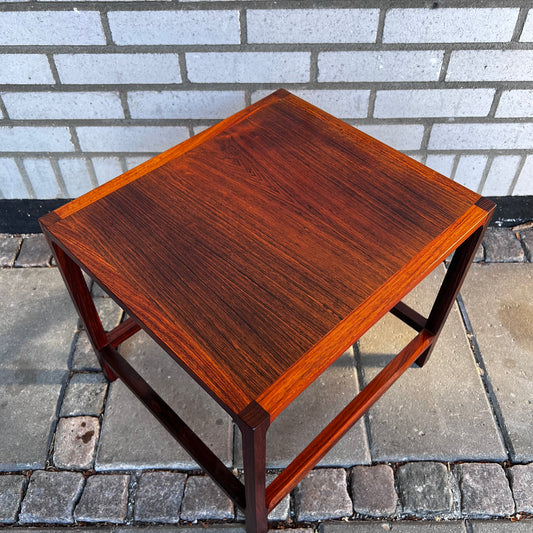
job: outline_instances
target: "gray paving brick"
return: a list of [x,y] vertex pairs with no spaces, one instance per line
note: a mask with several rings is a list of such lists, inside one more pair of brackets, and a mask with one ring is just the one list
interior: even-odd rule
[[180,516],[182,520],[191,521],[206,519],[226,519],[233,518],[234,514],[233,503],[209,477],[189,476],[186,482]]
[[533,155],[531,155],[526,157],[526,160],[524,165],[513,190],[513,195],[533,195]]
[[174,11],[111,11],[108,15],[110,27],[114,42],[119,45],[196,45],[239,44],[240,38],[239,14],[237,10],[211,10],[207,11],[199,10],[178,10]]
[[[421,460],[456,461],[460,459],[472,459],[505,460],[507,456],[480,378],[458,310],[453,307],[430,360],[423,369],[413,367],[407,370],[392,387],[376,403],[369,411],[372,459],[377,462]],[[413,331],[399,320],[389,314],[362,337],[359,344],[365,386],[413,337]],[[444,268],[439,267],[403,300],[427,317],[443,276]]]
[[182,501],[186,477],[185,474],[169,472],[148,472],[142,474],[140,478],[135,501],[135,509],[134,514],[135,520],[149,522],[156,522],[177,523],[179,520],[179,512]]
[[134,157],[127,157],[126,160],[126,165],[129,170],[136,167],[150,159],[151,159],[151,156],[142,155],[144,156]]
[[502,117],[533,117],[533,90],[507,90],[502,93],[496,112],[495,116],[499,118]]
[[416,150],[420,149],[424,131],[424,126],[416,124],[395,124],[393,125],[357,125],[358,129],[399,150]]
[[152,54],[148,53],[132,54],[83,54],[56,54],[54,58],[61,81],[68,84],[117,84],[150,83],[156,84],[163,83],[180,83],[181,79],[179,69],[178,56],[174,54]]
[[[196,464],[172,437],[119,380],[111,384],[106,407],[96,466],[97,470],[111,470],[135,468],[199,468]],[[232,458],[233,429],[230,417],[158,346],[144,333],[140,332],[122,344],[120,350],[123,355],[216,454],[226,465],[231,465]]]
[[486,196],[505,196],[509,194],[522,156],[514,155],[501,155],[494,157],[492,163],[481,193]]
[[533,521],[529,519],[530,520],[525,520],[512,522],[507,520],[475,520],[469,521],[472,528],[472,533],[533,533]]
[[530,295],[533,294],[533,264],[507,264],[473,265],[461,291],[469,317],[511,441],[514,452],[511,458],[516,462],[526,462],[533,461],[533,410],[531,406],[533,399],[533,384],[531,377],[533,370],[533,312]]
[[481,463],[464,463],[456,466],[455,470],[458,477],[461,494],[461,508],[463,513],[469,516],[502,516],[514,513],[515,508],[509,484],[503,468],[499,464]]
[[18,237],[6,235],[0,235],[0,267],[9,267],[13,266],[15,259],[16,255],[18,254],[22,239]]
[[125,118],[118,94],[113,92],[16,92],[3,94],[2,98],[11,119],[102,119]]
[[93,188],[93,184],[88,170],[86,160],[79,158],[66,158],[64,159],[59,159],[58,163],[67,191],[68,197],[73,198],[77,197],[87,192]]
[[485,116],[489,113],[495,92],[495,89],[435,89],[431,90],[407,90],[377,91],[374,110],[374,116],[378,118],[440,117],[454,117]]
[[76,521],[93,522],[103,522],[120,523],[124,522],[127,512],[129,475],[93,475],[88,478],[83,492],[79,502],[76,507],[74,514]]
[[0,477],[0,523],[14,523],[17,518],[17,514],[22,497],[22,493],[25,481],[25,477],[21,475],[5,475]]
[[[362,118],[367,116],[370,90],[291,90],[291,93],[319,107],[323,110],[337,117],[346,119],[351,118]],[[255,91],[252,95],[252,103],[270,94],[272,90]]]
[[18,168],[14,160],[10,158],[0,158],[0,192],[5,199],[18,199],[29,198],[30,195],[23,181]]
[[15,262],[15,266],[24,267],[28,267],[49,266],[52,255],[50,248],[43,234],[36,234],[28,236],[23,239],[19,254]]
[[85,331],[81,331],[78,337],[75,347],[72,359],[72,369],[80,371],[87,370],[101,370],[96,356]]
[[74,504],[83,487],[83,477],[81,473],[67,472],[55,472],[37,471],[32,474],[28,488],[22,504],[19,520],[22,524],[35,523],[58,523],[67,524],[73,522],[73,510]]
[[122,174],[123,172],[121,164],[118,158],[114,157],[93,157],[91,159],[95,172],[98,183],[100,185]]
[[398,487],[404,513],[422,516],[429,514],[448,514],[452,513],[453,501],[452,486],[449,472],[444,464],[435,462],[412,462],[400,466],[397,472]]
[[318,56],[318,81],[323,82],[355,82],[374,81],[378,82],[393,81],[437,81],[439,76],[444,52],[436,50],[431,51],[356,51],[320,52]]
[[317,469],[311,471],[300,483],[295,491],[296,517],[297,521],[313,521],[339,518],[353,515],[352,502],[347,492],[346,473],[343,469]]
[[525,465],[514,465],[508,470],[510,477],[512,490],[517,512],[533,513],[533,463]]
[[485,155],[464,155],[460,156],[453,180],[472,190],[477,192],[480,186],[484,171],[488,161],[488,157]]
[[487,262],[523,262],[525,259],[525,254],[520,243],[520,241],[514,233],[508,229],[504,228],[489,228],[485,234],[483,241]]
[[[507,9],[499,7],[498,8],[420,9],[392,9],[387,11],[384,28],[383,43],[433,43],[456,42],[505,42],[510,41],[513,34],[519,12],[518,8],[511,8]],[[406,32],[406,28],[416,28],[416,31]]]
[[76,128],[82,150],[97,152],[161,152],[187,139],[189,136],[187,127],[177,126],[80,126]]
[[521,231],[520,232],[520,237],[522,244],[525,249],[526,256],[528,261],[533,262],[533,228]]
[[27,176],[31,182],[34,193],[36,197],[42,199],[64,197],[65,195],[60,186],[50,160],[39,158],[24,158],[23,163]]
[[358,522],[358,521],[342,523],[336,522],[326,522],[321,525],[319,529],[320,533],[381,533],[388,531],[403,533],[466,533],[467,530],[464,522],[456,521],[444,522],[428,521],[425,520],[416,522],[409,521],[391,522]]
[[3,151],[38,152],[68,152],[73,151],[73,146],[70,137],[70,133],[68,127],[40,126],[4,126],[0,128],[0,146]]
[[454,155],[436,154],[429,154],[426,159],[425,164],[429,167],[438,172],[448,177],[450,177],[452,173],[455,157]]
[[382,464],[373,466],[355,466],[351,471],[350,490],[354,511],[360,514],[379,517],[391,516],[396,513],[398,498],[395,488],[393,471],[390,466]]
[[2,24],[0,34],[0,45],[91,45],[106,44],[99,13],[95,11],[48,11],[33,10],[18,12],[2,12]]
[[0,84],[18,84],[22,85],[29,84],[53,84],[54,80],[47,57],[43,54],[2,54],[2,61],[0,64]]
[[453,149],[463,150],[470,149],[488,150],[497,149],[533,149],[533,124],[525,123],[504,123],[492,124],[470,123],[468,124],[434,124],[430,137],[428,148],[432,150]]
[[530,79],[529,73],[533,68],[533,50],[458,50],[452,52],[446,75],[446,81],[526,81]]
[[247,11],[247,30],[248,42],[253,43],[352,43],[375,42],[379,15],[379,9],[324,9],[256,10],[252,9]]
[[86,416],[77,416],[79,417],[60,418],[58,424],[55,437],[53,461],[56,466],[61,468],[76,469],[88,469],[92,467],[94,460],[95,450],[99,435],[100,427],[98,418]]
[[107,382],[101,373],[94,374],[74,374],[71,379],[66,390],[61,409],[60,416],[71,416],[88,415],[99,416],[103,409],[103,404],[107,387]]
[[306,52],[192,52],[186,53],[187,73],[190,81],[204,83],[210,82],[221,83],[274,83],[305,82],[309,81],[310,71],[310,54]]
[[128,94],[128,104],[132,118],[147,118],[214,119],[221,119],[233,114],[244,107],[244,91],[162,91],[158,92],[150,91],[133,91]]
[[520,37],[520,41],[525,42],[533,42],[533,10],[530,9],[521,35]]

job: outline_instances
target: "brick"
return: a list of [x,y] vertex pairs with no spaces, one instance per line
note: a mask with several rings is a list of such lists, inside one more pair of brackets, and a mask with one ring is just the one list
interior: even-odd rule
[[468,155],[460,157],[454,177],[454,180],[464,186],[474,191],[478,190],[488,158],[483,155]]
[[169,472],[150,472],[142,474],[140,478],[135,503],[134,517],[136,521],[175,523],[179,522],[179,514],[180,506],[182,501],[186,475],[184,474]]
[[219,52],[200,53],[192,52],[186,54],[187,71],[189,80],[193,82],[205,83],[209,82],[228,83],[274,83],[305,82],[309,81],[310,73],[310,54],[306,52]]
[[352,43],[375,42],[379,15],[379,10],[375,9],[280,9],[270,10],[247,10],[247,35],[249,43]]
[[49,265],[52,255],[50,248],[43,234],[41,234],[27,236],[23,239],[19,254],[15,262],[15,266],[22,267],[43,267]]
[[163,83],[177,83],[181,82],[178,59],[177,54],[155,54],[141,53],[139,54],[58,54],[54,56],[60,79],[62,83],[71,84],[123,84],[146,83],[154,84]]
[[352,503],[347,491],[346,478],[346,472],[342,469],[316,469],[310,472],[300,483],[296,489],[296,517],[297,521],[311,521],[341,518],[352,514]]
[[116,44],[121,45],[199,45],[240,44],[240,28],[238,11],[220,10],[177,10],[175,11],[112,11],[107,14],[113,39]]
[[533,10],[530,9],[526,20],[520,37],[520,41],[525,42],[533,42]]
[[98,416],[102,413],[104,400],[107,388],[107,383],[102,374],[74,374],[71,379],[67,388],[61,407],[60,416],[70,416],[89,415]]
[[12,127],[6,126],[0,128],[0,150],[4,151],[17,152],[70,152],[74,149],[71,141],[69,129],[66,127],[46,127],[20,126]]
[[426,159],[425,164],[429,167],[438,172],[448,177],[450,177],[452,173],[455,159],[455,155],[433,154],[429,154]]
[[79,502],[75,510],[74,515],[77,521],[92,522],[103,522],[120,523],[124,522],[127,512],[129,475],[94,475],[89,477]]
[[160,118],[165,119],[169,118],[190,119],[222,119],[236,112],[244,107],[244,91],[164,91],[160,92],[146,91],[136,91],[128,93],[128,104],[132,118]]
[[407,90],[377,91],[374,112],[374,116],[378,118],[440,117],[485,116],[489,113],[495,92],[495,89],[437,89],[435,90]]
[[357,128],[364,132],[393,147],[398,150],[416,150],[420,149],[425,126],[419,125],[395,125],[356,125]]
[[504,196],[509,194],[522,156],[508,155],[495,156],[491,164],[488,175],[483,187],[482,194],[486,196]]
[[92,163],[99,186],[100,185],[122,174],[123,170],[119,159],[115,157],[93,157],[91,159]]
[[23,164],[27,175],[32,185],[35,197],[40,199],[51,198],[56,198],[64,196],[61,190],[51,163],[48,159],[24,159]]
[[3,12],[0,16],[0,45],[91,45],[106,44],[99,13],[95,11],[40,11],[34,10],[19,12]]
[[533,123],[514,123],[482,124],[477,123],[461,124],[435,124],[432,129],[428,146],[429,150],[448,149],[464,150],[471,149],[483,150],[504,149],[533,149]]
[[390,516],[396,513],[398,498],[394,484],[394,474],[392,468],[387,465],[382,464],[373,466],[356,466],[351,471],[351,477],[350,490],[353,503],[353,510],[360,514],[379,517]]
[[0,158],[0,190],[4,199],[16,199],[29,198],[30,196],[23,181],[18,168],[14,160],[6,158]]
[[80,416],[79,417],[61,418],[58,423],[55,439],[53,460],[55,465],[61,468],[78,469],[89,469],[93,465],[96,446],[98,439],[100,427],[98,417]]
[[92,180],[85,160],[77,158],[70,158],[66,159],[59,159],[58,163],[67,191],[67,196],[70,198],[75,198],[89,191],[93,188]]
[[505,228],[489,228],[485,234],[483,241],[485,252],[487,262],[524,262],[525,256],[519,240],[513,232]]
[[503,469],[499,464],[481,463],[464,463],[456,467],[462,498],[461,507],[463,513],[469,516],[503,516],[513,514],[515,509],[510,488]]
[[102,119],[125,118],[118,93],[107,92],[20,92],[18,93],[5,93],[2,97],[11,119]]
[[516,512],[522,512],[533,513],[533,463],[525,465],[516,465],[512,467],[508,471],[510,475],[512,491],[516,507]]
[[[507,9],[500,7],[481,9],[474,8],[444,9],[392,9],[387,12],[385,20],[383,42],[388,43],[436,43],[459,42],[503,42],[510,41],[513,34],[519,12],[518,8]],[[416,28],[416,31],[406,31],[406,28]]]
[[142,155],[144,156],[134,157],[128,157],[125,159],[126,163],[126,167],[130,170],[145,162],[150,159],[151,159],[152,156],[146,156]]
[[323,82],[363,82],[367,81],[386,82],[417,81],[438,81],[443,57],[443,51],[436,50],[434,51],[357,51],[321,52],[318,57],[318,81]]
[[526,159],[524,166],[523,166],[512,193],[514,195],[533,195],[533,155],[528,155]]
[[76,129],[82,150],[90,152],[161,152],[183,141],[188,138],[188,129],[184,127],[173,126],[89,126],[76,127]]
[[14,260],[19,251],[22,240],[21,238],[7,235],[0,235],[0,267],[9,267],[13,266]]
[[187,479],[180,517],[182,520],[191,521],[206,519],[229,519],[234,517],[233,503],[209,477],[191,476]]
[[497,117],[533,117],[533,90],[509,90],[502,93],[495,115]]
[[72,359],[72,370],[88,370],[92,371],[101,369],[96,356],[85,331],[81,331],[79,334],[74,351]]
[[0,477],[0,523],[12,523],[16,521],[17,513],[22,497],[22,492],[24,485],[25,477],[21,475],[5,475]]
[[452,52],[447,71],[446,81],[530,81],[530,73],[533,69],[533,50],[460,50]]
[[37,471],[32,474],[27,492],[23,501],[19,517],[19,521],[24,524],[31,523],[61,523],[68,524],[73,522],[73,506],[82,489],[83,477],[81,473],[67,472],[57,472]]
[[450,476],[445,465],[437,462],[411,462],[399,467],[397,477],[400,497],[402,504],[403,512],[414,515],[424,516],[428,513],[433,514],[452,513],[453,497]]
[[[355,118],[363,118],[367,116],[370,91],[366,90],[290,90],[293,94],[337,117],[346,119]],[[252,95],[252,102],[255,102],[264,97],[271,94],[272,90],[255,91]]]
[[[285,521],[289,518],[290,506],[290,494],[287,494],[281,501],[268,515],[268,521]],[[243,511],[235,506],[236,512],[236,516],[237,520],[245,520],[245,516]],[[266,474],[266,483],[267,487],[276,477],[276,474]],[[239,477],[240,481],[244,483],[244,475],[241,474]]]
[[39,54],[2,54],[2,60],[0,63],[0,84],[53,84],[54,80],[47,57]]

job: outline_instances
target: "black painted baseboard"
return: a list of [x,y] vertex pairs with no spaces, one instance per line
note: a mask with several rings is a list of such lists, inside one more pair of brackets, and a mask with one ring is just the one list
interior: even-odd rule
[[[0,233],[18,234],[23,233],[40,233],[41,229],[38,223],[39,217],[67,203],[70,199],[22,200],[5,200],[0,200]],[[491,226],[510,227],[533,220],[533,196],[505,196],[501,197],[488,197],[498,205],[496,211],[491,222]]]

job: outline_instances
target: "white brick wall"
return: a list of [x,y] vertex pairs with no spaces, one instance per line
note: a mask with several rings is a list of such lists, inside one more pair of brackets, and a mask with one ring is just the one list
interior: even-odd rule
[[525,0],[480,2],[465,0],[431,10],[416,2],[404,4],[371,0],[365,3],[300,1],[223,0],[138,1],[108,0],[37,0],[2,3],[0,20],[0,198],[49,198],[80,195],[142,161],[282,87],[420,160],[436,170],[486,195],[533,194],[533,9]]

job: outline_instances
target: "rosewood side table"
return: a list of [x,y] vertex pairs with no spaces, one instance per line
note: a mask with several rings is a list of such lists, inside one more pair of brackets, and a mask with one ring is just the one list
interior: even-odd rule
[[[267,531],[267,515],[411,364],[426,364],[489,221],[495,204],[311,105],[282,89],[266,98],[45,216],[39,221],[108,380],[120,377],[163,425],[245,513],[248,533]],[[354,398],[266,489],[266,433],[272,421],[358,338],[389,311],[419,332],[410,343]],[[231,415],[243,435],[244,485],[238,480],[117,351],[117,346],[142,328]],[[429,316],[425,318],[400,300],[453,251],[453,258]],[[81,270],[99,283],[131,317],[108,334],[104,331]]]

